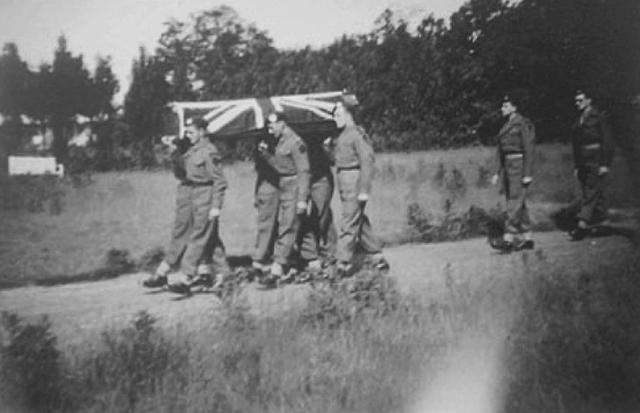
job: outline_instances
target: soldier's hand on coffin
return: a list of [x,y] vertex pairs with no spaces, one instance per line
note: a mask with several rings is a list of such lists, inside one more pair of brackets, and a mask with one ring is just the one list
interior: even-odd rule
[[491,178],[491,180],[490,181],[493,186],[497,185],[499,181],[499,176],[498,174],[494,174]]
[[533,181],[533,177],[529,176],[524,176],[521,181],[523,186],[527,186]]
[[600,166],[598,169],[598,176],[603,176],[609,173],[609,168],[605,166]]

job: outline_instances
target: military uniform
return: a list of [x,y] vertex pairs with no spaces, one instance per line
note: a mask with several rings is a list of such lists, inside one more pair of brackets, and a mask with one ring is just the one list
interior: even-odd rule
[[[255,169],[257,175],[255,189],[255,206],[257,210],[257,232],[254,252],[252,256],[252,260],[259,265],[265,265],[271,260],[273,253],[274,243],[277,233],[277,221],[279,206],[279,192],[278,188],[279,176],[278,172],[268,163],[264,157],[257,153],[255,157]],[[268,151],[273,152],[275,148],[275,141],[273,145],[269,145]]]
[[310,176],[308,155],[306,146],[300,137],[288,126],[284,126],[282,133],[278,140],[273,152],[266,151],[261,153],[262,158],[278,173],[278,191],[279,201],[277,219],[278,223],[273,255],[274,262],[281,265],[288,265],[290,255],[295,244],[300,223],[297,213],[297,203],[307,203],[309,195]]
[[612,162],[614,153],[614,146],[609,125],[605,115],[589,105],[583,112],[573,128],[572,143],[575,167],[582,191],[581,205],[577,218],[589,225],[603,221],[606,217],[607,207],[604,192],[604,176],[599,175],[599,167],[605,167],[609,168]]
[[345,126],[333,144],[332,155],[337,171],[338,188],[342,205],[342,215],[337,244],[336,258],[341,262],[350,262],[358,245],[368,254],[377,254],[381,252],[381,242],[374,234],[369,220],[360,205],[358,194],[369,194],[371,189],[374,170],[374,156],[373,149],[363,129],[354,124],[350,124]]
[[172,240],[165,258],[165,262],[172,266],[180,264],[182,272],[189,276],[195,275],[199,262],[208,260],[210,256],[215,266],[223,271],[228,268],[224,251],[224,247],[218,232],[218,220],[209,220],[209,211],[214,208],[221,209],[223,204],[227,183],[220,164],[220,154],[214,145],[205,138],[202,138],[181,156],[181,162],[174,162],[174,171],[180,180],[177,190],[176,205],[176,216],[172,236]]
[[526,203],[528,186],[521,180],[525,177],[532,177],[533,171],[534,148],[535,140],[535,128],[529,120],[516,112],[507,121],[502,127],[498,134],[498,141],[497,156],[499,164],[499,174],[501,178],[502,189],[506,197],[507,217],[505,233],[515,235],[528,234],[531,230],[531,222]]

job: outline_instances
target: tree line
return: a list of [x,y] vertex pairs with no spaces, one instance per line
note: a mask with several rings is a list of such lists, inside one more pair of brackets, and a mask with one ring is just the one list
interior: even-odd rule
[[[576,89],[586,89],[611,115],[620,136],[627,136],[632,97],[640,93],[640,3],[632,0],[526,0],[513,2],[502,0],[468,0],[447,21],[428,15],[415,29],[386,9],[369,33],[342,36],[323,48],[277,49],[268,33],[244,21],[233,9],[224,6],[194,14],[184,21],[174,20],[167,22],[154,51],[141,49],[132,66],[132,83],[124,100],[124,117],[117,133],[128,136],[115,145],[135,146],[140,154],[150,154],[155,137],[162,133],[162,116],[166,103],[175,100],[215,100],[348,89],[356,93],[362,103],[358,119],[370,131],[378,150],[412,150],[490,143],[501,122],[497,108],[504,93],[519,94],[522,111],[535,122],[540,140],[565,140],[576,115],[572,100]],[[19,93],[19,81],[6,88],[7,64],[18,56],[6,48],[0,60],[0,113],[10,101],[29,113],[61,120],[73,112],[107,112],[117,83],[105,58],[90,77],[77,57],[72,56],[60,41],[52,66],[42,67],[36,79],[63,78],[67,81],[35,83],[36,93]],[[154,163],[149,155],[140,164]]]

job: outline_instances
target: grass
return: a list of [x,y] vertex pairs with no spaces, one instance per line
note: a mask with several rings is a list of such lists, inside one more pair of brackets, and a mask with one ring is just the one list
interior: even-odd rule
[[148,313],[139,313],[124,330],[108,330],[77,348],[59,348],[46,319],[28,325],[15,315],[4,315],[0,375],[2,404],[17,411],[164,412],[409,412],[435,411],[548,412],[632,412],[640,406],[636,389],[640,381],[640,328],[636,321],[640,315],[640,283],[637,278],[640,262],[637,258],[619,262],[615,267],[599,266],[588,273],[569,277],[557,271],[540,255],[522,255],[527,271],[507,277],[490,276],[477,287],[472,286],[473,273],[468,278],[454,279],[447,273],[445,290],[415,296],[399,294],[390,280],[375,274],[361,273],[349,284],[320,286],[311,292],[305,304],[276,318],[255,318],[239,294],[224,301],[221,315],[191,334],[160,330]]
[[[104,260],[110,250],[125,251],[133,262],[144,264],[150,254],[166,246],[174,211],[175,181],[169,171],[132,171],[93,174],[88,181],[68,180],[45,184],[14,181],[9,192],[3,190],[4,207],[0,211],[0,284],[6,286],[45,282],[48,278],[56,282],[75,277],[98,278],[110,271]],[[491,174],[494,150],[489,148],[468,148],[456,150],[387,154],[378,155],[376,163],[377,172],[371,201],[367,208],[375,229],[387,246],[419,239],[430,241],[431,237],[416,238],[408,221],[409,205],[417,206],[415,210],[430,218],[427,226],[446,224],[455,229],[460,216],[464,216],[472,206],[488,211],[499,208],[502,197],[486,181]],[[562,145],[543,145],[538,150],[536,181],[532,184],[531,213],[538,228],[551,228],[550,214],[577,196],[577,186],[573,179],[570,149]],[[222,216],[221,233],[229,255],[244,256],[252,252],[255,233],[255,214],[253,192],[255,176],[250,162],[238,162],[224,169],[230,185]],[[623,208],[633,204],[626,164],[618,159],[613,168],[609,193],[613,206]],[[338,197],[334,196],[333,205],[338,217],[340,209]],[[433,239],[450,239],[446,236]]]

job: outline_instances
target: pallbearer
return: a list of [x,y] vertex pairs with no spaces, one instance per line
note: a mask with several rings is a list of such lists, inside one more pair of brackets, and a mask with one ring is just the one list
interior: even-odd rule
[[[260,156],[278,173],[278,193],[279,197],[277,221],[277,233],[273,253],[273,262],[270,269],[269,281],[290,281],[287,276],[293,248],[295,244],[301,220],[307,212],[310,182],[310,171],[307,147],[301,138],[285,123],[284,114],[280,112],[274,112],[267,117],[268,132],[275,137],[277,141],[272,153],[266,143],[260,142],[258,146]],[[309,250],[316,251],[316,247]]]
[[364,130],[356,124],[353,117],[352,110],[358,103],[354,96],[346,95],[342,102],[337,103],[333,111],[333,117],[340,132],[335,139],[326,141],[326,145],[335,163],[337,174],[337,181],[342,207],[342,213],[336,252],[338,276],[346,276],[351,274],[353,267],[353,256],[358,245],[365,253],[370,254],[375,267],[384,271],[390,267],[382,254],[382,243],[373,232],[369,219],[365,213],[365,209],[371,191],[374,168],[374,154],[372,146]]
[[[167,274],[174,267],[179,266],[179,270],[170,281],[169,288],[177,293],[189,293],[192,285],[199,284],[216,287],[220,286],[228,269],[223,244],[219,235],[219,219],[224,199],[227,183],[222,170],[220,153],[206,136],[207,121],[201,117],[188,121],[187,134],[192,146],[182,155],[179,178],[175,221],[170,245],[165,258],[152,277],[143,283],[148,287],[154,287],[167,283]],[[216,276],[216,280],[206,280],[205,264],[212,259]]]
[[534,243],[531,230],[531,223],[527,203],[528,189],[533,180],[533,168],[535,137],[535,131],[534,126],[530,120],[522,116],[518,111],[518,103],[513,96],[504,96],[501,108],[502,115],[507,118],[498,135],[497,159],[498,171],[492,178],[493,185],[501,183],[506,199],[507,218],[503,238],[491,241],[491,246],[503,252],[510,252],[515,250],[534,249]]

